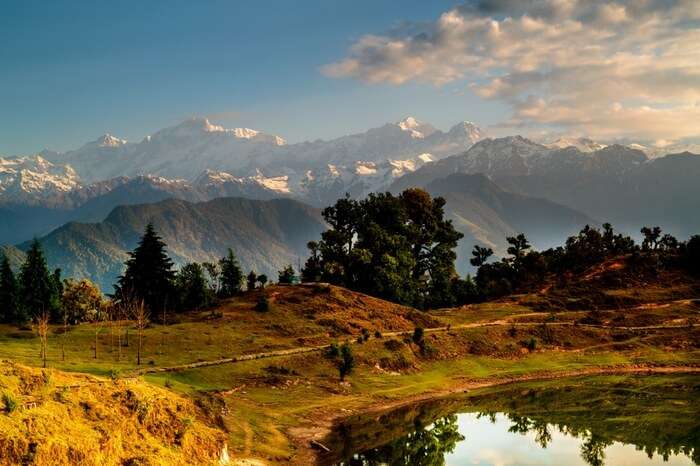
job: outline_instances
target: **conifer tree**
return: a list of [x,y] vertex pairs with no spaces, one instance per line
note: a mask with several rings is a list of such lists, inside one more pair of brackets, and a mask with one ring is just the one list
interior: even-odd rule
[[119,279],[115,289],[115,294],[118,298],[142,301],[149,311],[155,313],[161,312],[167,306],[168,300],[172,304],[176,301],[174,291],[174,283],[175,273],[172,268],[173,264],[172,260],[168,257],[165,244],[155,230],[153,225],[149,223],[137,247],[129,255],[129,259],[125,262],[126,268],[124,273]]
[[198,309],[207,304],[207,294],[206,281],[204,275],[202,266],[197,263],[189,263],[182,267],[177,276],[176,281],[180,296],[180,305],[185,311]]
[[16,322],[18,318],[17,296],[18,288],[16,279],[10,265],[9,260],[4,254],[0,265],[0,320],[4,322]]
[[248,274],[247,279],[247,290],[250,291],[254,290],[256,287],[256,285],[258,278],[255,272],[253,271],[252,271]]
[[243,281],[243,274],[233,250],[230,247],[226,256],[219,261],[221,271],[220,278],[220,292],[223,297],[230,297],[239,293],[242,281]]
[[[57,294],[56,273],[52,276],[49,272],[45,258],[40,243],[35,239],[31,245],[20,273],[19,280],[19,294],[21,310],[18,314],[17,322],[24,322],[46,312],[55,317],[58,313],[60,300],[60,295]],[[61,272],[57,272],[59,282]]]

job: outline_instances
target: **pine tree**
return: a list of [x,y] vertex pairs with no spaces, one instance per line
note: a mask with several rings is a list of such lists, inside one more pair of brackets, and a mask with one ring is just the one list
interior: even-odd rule
[[17,282],[7,257],[3,254],[3,258],[0,264],[0,320],[4,322],[16,322],[18,318],[17,294],[18,290]]
[[36,317],[46,312],[53,316],[58,316],[58,306],[60,302],[60,295],[57,295],[58,287],[55,282],[55,276],[50,275],[40,243],[35,239],[31,245],[20,273],[19,282],[20,311],[18,315],[17,322],[25,322],[30,318]]
[[173,264],[172,260],[168,257],[165,244],[157,234],[152,224],[149,223],[137,247],[129,254],[130,258],[125,263],[126,269],[115,288],[115,294],[118,298],[143,301],[150,312],[157,313],[165,309],[169,301],[173,304],[175,300],[174,285],[175,273],[172,268]]
[[239,293],[242,281],[243,281],[243,274],[233,250],[229,248],[227,255],[219,261],[221,271],[220,278],[220,292],[223,297],[230,297]]
[[177,276],[176,281],[180,297],[180,306],[186,311],[198,309],[207,304],[207,289],[202,266],[197,263],[189,263],[182,267]]
[[252,271],[248,274],[247,279],[247,290],[250,291],[254,290],[256,287],[256,285],[258,278],[255,272],[253,271]]

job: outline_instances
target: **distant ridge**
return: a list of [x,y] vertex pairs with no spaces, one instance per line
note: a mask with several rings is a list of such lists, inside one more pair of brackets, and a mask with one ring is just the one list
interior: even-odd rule
[[[104,291],[111,292],[113,284],[122,271],[127,252],[135,247],[147,223],[151,222],[167,244],[169,253],[177,265],[192,261],[215,261],[224,255],[228,247],[233,248],[245,271],[254,270],[274,278],[277,271],[287,264],[297,265],[299,259],[306,256],[306,243],[319,237],[325,225],[318,210],[295,200],[283,199],[264,201],[237,198],[220,198],[209,201],[194,203],[182,200],[170,199],[154,203],[116,207],[102,223],[68,223],[40,239],[51,267],[60,267],[65,276],[90,278],[100,284]],[[29,245],[25,243],[20,247],[25,250]]]

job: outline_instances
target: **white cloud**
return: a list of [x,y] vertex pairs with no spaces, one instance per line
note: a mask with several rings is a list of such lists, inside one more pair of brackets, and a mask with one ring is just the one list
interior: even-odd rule
[[365,35],[352,46],[347,57],[322,69],[327,76],[356,78],[370,83],[402,84],[411,81],[430,83],[439,86],[456,81],[466,81],[469,88],[482,98],[506,101],[514,111],[506,126],[551,126],[593,136],[638,137],[649,139],[675,139],[700,135],[700,0],[624,0],[600,2],[584,0],[477,0],[443,13],[435,22],[423,26],[415,25],[383,35]]

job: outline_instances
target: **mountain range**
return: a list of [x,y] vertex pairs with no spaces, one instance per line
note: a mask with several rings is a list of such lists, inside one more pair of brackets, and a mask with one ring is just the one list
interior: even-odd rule
[[[278,270],[291,263],[298,269],[298,262],[307,256],[306,242],[319,237],[325,226],[319,210],[291,199],[277,199],[266,201],[237,198],[220,198],[215,200],[194,203],[178,199],[115,208],[103,221],[94,223],[69,222],[40,239],[50,268],[62,268],[63,275],[78,278],[88,278],[99,284],[104,291],[109,292],[123,270],[128,254],[137,244],[147,224],[152,223],[167,245],[168,253],[177,266],[190,262],[216,261],[224,255],[229,247],[233,249],[245,271],[254,270],[275,279]],[[29,248],[28,241],[15,248],[4,248],[15,264],[21,259],[21,253]]]
[[549,200],[575,209],[600,222],[608,222],[629,233],[637,233],[643,225],[659,225],[672,234],[685,238],[700,231],[700,216],[693,214],[700,209],[700,156],[686,152],[652,159],[640,150],[620,145],[610,145],[597,150],[583,152],[575,147],[557,148],[548,147],[518,136],[482,140],[463,153],[448,157],[419,169],[396,180],[389,189],[395,193],[412,186],[427,186],[433,181],[455,173],[484,174],[502,188],[510,192]]
[[[584,138],[561,138],[544,144],[519,136],[490,138],[474,124],[464,121],[444,132],[411,117],[364,132],[334,139],[289,144],[281,137],[245,128],[226,129],[203,119],[192,119],[157,132],[134,144],[107,134],[76,150],[61,153],[45,150],[36,155],[0,158],[0,244],[16,244],[19,248],[5,247],[16,263],[30,238],[41,237],[52,265],[61,267],[66,274],[91,277],[107,287],[119,273],[121,264],[149,218],[157,220],[177,262],[212,260],[229,246],[235,247],[246,267],[270,274],[294,258],[306,256],[305,242],[317,238],[324,225],[317,208],[330,204],[347,193],[358,199],[373,191],[399,191],[416,185],[447,199],[446,214],[465,236],[459,247],[458,269],[462,273],[469,271],[469,252],[474,243],[490,246],[500,255],[505,254],[505,236],[524,232],[538,249],[557,244],[583,226],[609,221],[628,233],[637,233],[642,225],[658,225],[682,238],[700,231],[700,217],[694,214],[700,206],[700,156],[687,152],[662,156],[638,145],[605,144]],[[220,217],[219,203],[234,203],[237,222],[227,223]],[[273,219],[278,233],[271,236],[263,234],[269,224],[259,225],[261,212]],[[307,213],[291,219],[272,206],[288,205]],[[219,235],[199,246],[195,238],[220,225]],[[281,244],[298,221],[301,225],[293,246]],[[261,252],[268,247],[270,258]]]

